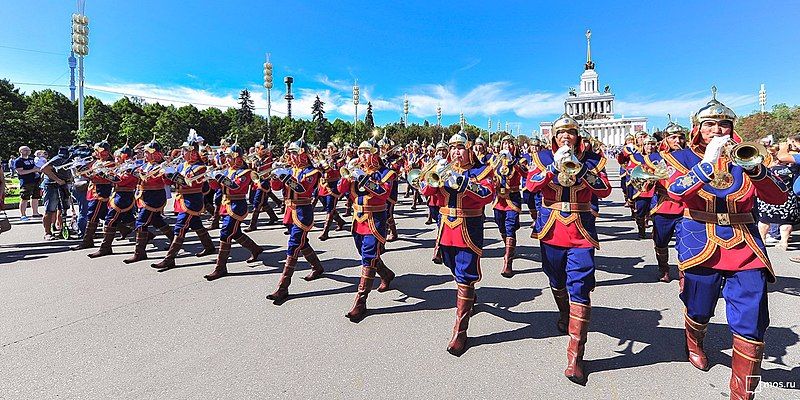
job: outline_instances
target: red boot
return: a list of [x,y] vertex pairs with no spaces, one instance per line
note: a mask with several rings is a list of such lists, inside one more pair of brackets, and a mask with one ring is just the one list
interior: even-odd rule
[[175,258],[181,249],[184,241],[184,236],[175,236],[172,241],[165,257],[161,262],[157,263],[151,264],[151,267],[163,271],[167,269],[175,267]]
[[686,353],[691,364],[702,371],[707,371],[709,368],[707,358],[703,348],[703,341],[707,331],[707,324],[701,324],[694,321],[685,314]]
[[107,226],[104,233],[103,240],[98,250],[98,251],[87,255],[91,258],[96,258],[104,256],[113,254],[112,247],[113,242],[118,228]]
[[149,236],[146,229],[136,230],[136,243],[133,257],[123,260],[124,263],[128,264],[136,262],[147,259],[146,251],[146,247],[148,243]]
[[390,283],[396,276],[394,272],[386,266],[382,259],[378,258],[376,261],[377,273],[380,278],[380,284],[377,291],[382,293],[389,290]]
[[733,346],[731,366],[730,392],[730,399],[735,400],[745,399],[749,400],[754,398],[754,392],[760,381],[761,367],[761,362],[763,357],[764,343],[743,338],[737,335],[733,335]]
[[567,328],[569,323],[570,311],[569,300],[568,293],[566,288],[560,289],[551,288],[552,293],[559,311],[559,318],[556,324],[558,330],[562,333],[567,333]]
[[658,265],[659,273],[659,281],[662,282],[669,283],[671,280],[669,273],[669,257],[668,248],[662,248],[656,247],[655,252]]
[[288,291],[297,261],[297,258],[292,256],[288,256],[285,262],[284,268],[280,279],[278,287],[275,292],[266,296],[267,299],[272,300],[274,305],[281,305],[287,300],[289,295]]
[[506,237],[505,242],[504,266],[501,275],[506,278],[511,278],[514,274],[512,267],[514,254],[515,256],[516,239],[511,237]]
[[568,364],[564,374],[571,381],[585,386],[586,380],[586,376],[583,367],[583,359],[587,337],[591,311],[591,307],[588,305],[570,302],[570,313],[568,329],[570,338],[567,351]]
[[447,351],[454,356],[460,357],[466,351],[467,335],[467,331],[472,310],[475,300],[475,291],[474,286],[457,283],[457,302],[456,319],[453,331],[452,337],[447,347]]
[[203,250],[200,252],[195,254],[196,257],[201,257],[214,254],[216,253],[216,249],[210,236],[208,232],[204,227],[195,231],[200,241],[203,246]]
[[346,316],[351,322],[358,323],[366,316],[367,308],[366,303],[368,295],[371,290],[374,278],[376,273],[376,269],[370,266],[362,266],[360,282],[358,288],[353,307],[346,315]]
[[324,273],[324,269],[314,249],[309,245],[301,251],[304,257],[311,267],[311,272],[302,279],[307,281],[311,281],[317,279]]
[[227,275],[228,273],[227,266],[227,262],[230,254],[231,248],[231,242],[221,241],[216,264],[215,270],[210,274],[204,276],[205,280],[212,281],[218,279]]

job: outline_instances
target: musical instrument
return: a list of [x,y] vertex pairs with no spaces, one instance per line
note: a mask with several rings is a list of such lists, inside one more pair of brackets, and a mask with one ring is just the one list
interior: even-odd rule
[[433,169],[438,163],[442,159],[440,156],[436,156],[435,158],[421,169],[416,168],[412,169],[407,172],[407,182],[412,185],[413,188],[419,189],[419,179],[425,175]]
[[559,173],[565,176],[564,180],[559,177],[559,183],[564,186],[573,186],[576,182],[576,177],[582,168],[582,164],[577,158],[574,153],[574,151],[570,148],[567,154],[566,160],[562,161],[559,166]]
[[179,156],[169,161],[165,161],[153,167],[148,173],[143,176],[140,176],[140,179],[149,179],[161,175],[165,173],[167,168],[174,169],[178,165],[184,161],[183,156]]
[[364,171],[356,166],[358,159],[353,159],[346,165],[342,166],[339,170],[342,179],[353,180],[358,180],[362,176],[366,174]]
[[493,161],[495,168],[499,175],[506,177],[510,174],[511,170],[509,166],[512,160],[512,154],[507,150],[502,150],[498,155]]
[[660,180],[668,179],[674,171],[673,167],[668,167],[665,161],[663,159],[656,163],[652,173],[644,170],[641,165],[635,167],[629,174],[630,184],[638,191],[643,191],[647,185]]
[[456,162],[455,160],[443,165],[441,163],[443,159],[441,159],[437,162],[432,162],[430,167],[427,167],[424,173],[421,172],[418,176],[414,176],[411,180],[413,186],[415,182],[419,189],[418,185],[423,182],[427,185],[436,188],[440,187],[445,181],[449,179],[454,172],[453,167]]
[[750,169],[758,165],[763,163],[766,158],[769,154],[764,146],[758,143],[748,142],[736,143],[731,139],[723,150],[723,154],[731,159],[733,163],[746,169]]
[[273,172],[280,169],[284,169],[289,168],[287,164],[280,162],[275,162],[272,167],[268,169],[263,171],[259,171],[251,170],[251,179],[256,182],[270,178],[274,178]]
[[82,158],[75,158],[70,162],[53,168],[55,171],[68,170],[84,166],[94,160],[95,157],[89,156]]

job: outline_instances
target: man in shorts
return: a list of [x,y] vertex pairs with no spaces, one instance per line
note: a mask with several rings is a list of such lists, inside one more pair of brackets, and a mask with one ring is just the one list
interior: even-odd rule
[[31,155],[31,149],[27,146],[20,146],[19,151],[20,157],[14,160],[13,164],[19,178],[20,195],[21,199],[19,206],[21,221],[28,221],[27,210],[29,202],[30,201],[33,213],[33,217],[41,217],[38,210],[41,193],[39,186],[39,174],[40,170],[36,167],[34,159]]
[[53,240],[52,225],[55,220],[58,209],[65,213],[70,207],[70,199],[69,184],[72,180],[72,172],[69,168],[59,169],[55,168],[70,162],[70,156],[68,148],[60,147],[57,155],[48,161],[42,168],[42,172],[45,177],[43,182],[44,192],[43,201],[45,209],[45,214],[42,220],[45,232],[44,240]]

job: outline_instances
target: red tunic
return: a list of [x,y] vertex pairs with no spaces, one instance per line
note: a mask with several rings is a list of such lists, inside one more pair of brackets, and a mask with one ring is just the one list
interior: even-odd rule
[[380,241],[384,243],[385,239],[377,230],[372,213],[377,212],[386,211],[387,207],[387,202],[391,193],[393,183],[397,176],[396,172],[387,168],[383,168],[380,170],[372,169],[368,169],[363,172],[372,177],[371,180],[378,185],[372,189],[369,184],[362,188],[357,188],[357,183],[349,179],[341,179],[338,184],[338,192],[343,193],[348,192],[353,204],[353,232],[363,235],[373,235]]

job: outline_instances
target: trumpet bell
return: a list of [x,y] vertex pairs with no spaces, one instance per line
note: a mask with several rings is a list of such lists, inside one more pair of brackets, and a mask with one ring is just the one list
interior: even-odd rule
[[734,145],[729,151],[730,157],[733,163],[744,168],[751,168],[763,163],[768,154],[766,148],[761,144],[749,142],[745,142]]

